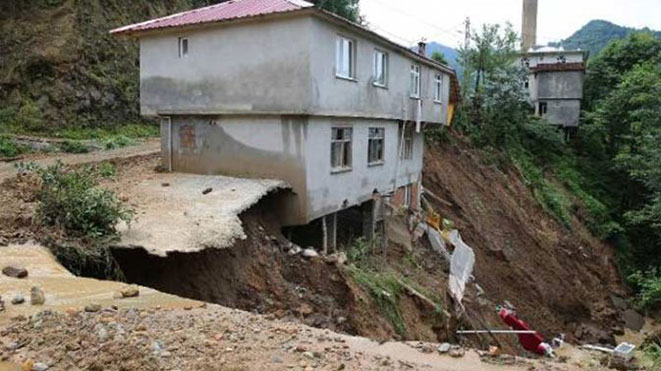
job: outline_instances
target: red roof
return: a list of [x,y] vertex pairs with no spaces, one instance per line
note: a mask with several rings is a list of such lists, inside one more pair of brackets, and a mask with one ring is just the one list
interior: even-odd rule
[[301,0],[231,0],[210,6],[180,13],[131,25],[118,28],[110,31],[113,34],[119,34],[192,25],[225,21],[233,19],[257,16],[262,15],[294,11],[313,6],[311,3]]

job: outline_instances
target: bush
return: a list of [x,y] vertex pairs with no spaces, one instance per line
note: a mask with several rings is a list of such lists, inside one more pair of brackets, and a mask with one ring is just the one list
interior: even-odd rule
[[28,151],[27,147],[19,144],[9,136],[0,136],[0,156],[11,157],[15,157],[19,155]]
[[78,154],[83,153],[88,153],[89,151],[89,147],[81,142],[77,141],[64,140],[60,145],[60,149],[64,152],[69,153],[74,153]]
[[118,200],[114,192],[98,187],[98,183],[91,169],[66,171],[60,162],[45,169],[37,169],[42,181],[42,185],[37,197],[38,202],[37,215],[38,219],[46,225],[60,227],[71,237],[98,239],[117,236],[116,224],[121,221],[128,223],[132,221],[134,213],[132,209],[126,207]]
[[27,99],[20,108],[16,116],[16,120],[15,124],[20,128],[18,129],[22,131],[33,132],[42,132],[46,129],[42,113],[40,108],[33,102]]
[[644,310],[646,309],[651,310],[661,308],[661,274],[657,269],[653,269],[644,273],[640,271],[634,273],[627,278],[629,282],[638,292],[635,298],[635,305],[637,309]]
[[16,120],[17,113],[14,107],[8,106],[10,107],[0,108],[0,130],[7,131],[13,126]]
[[363,261],[369,254],[370,247],[370,243],[363,237],[362,237],[355,240],[352,245],[347,248],[347,257],[350,263],[359,263]]

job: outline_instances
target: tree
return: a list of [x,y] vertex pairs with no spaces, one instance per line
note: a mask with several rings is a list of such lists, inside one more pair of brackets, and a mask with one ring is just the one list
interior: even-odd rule
[[485,144],[501,147],[508,138],[516,135],[521,125],[527,121],[528,110],[523,83],[526,74],[517,61],[518,39],[511,26],[485,25],[480,32],[471,33],[471,47],[460,50],[460,59],[464,72],[464,78],[462,84],[463,102],[459,114],[459,125],[472,132],[477,144]]
[[445,55],[438,51],[434,51],[431,56],[431,59],[437,62],[447,65],[449,64],[445,56]]
[[585,86],[585,107],[591,111],[597,101],[605,98],[621,81],[624,74],[633,69],[635,65],[645,62],[661,63],[661,40],[648,32],[638,32],[630,35],[624,39],[615,41],[611,43],[590,61],[587,72]]
[[360,15],[359,0],[308,0],[320,8],[328,11],[353,22],[358,23],[362,23],[363,21]]
[[612,179],[615,183],[612,191],[620,201],[620,209],[629,228],[629,238],[635,248],[628,252],[634,264],[643,266],[653,263],[660,264],[659,252],[661,251],[661,165],[661,98],[661,65],[649,63],[636,65],[631,71],[622,75],[620,84],[604,99],[598,102],[597,109],[593,116],[596,125],[606,127],[604,139],[607,143],[608,153],[612,159]]

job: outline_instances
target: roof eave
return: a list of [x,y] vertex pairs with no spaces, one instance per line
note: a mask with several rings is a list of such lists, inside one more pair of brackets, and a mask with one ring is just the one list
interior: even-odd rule
[[192,30],[199,29],[221,25],[229,25],[282,17],[299,16],[314,12],[314,8],[301,8],[291,10],[260,14],[229,19],[225,19],[216,21],[202,22],[185,25],[179,25],[148,29],[135,30],[125,29],[125,27],[109,30],[109,34],[120,37],[131,37],[138,38],[149,35]]

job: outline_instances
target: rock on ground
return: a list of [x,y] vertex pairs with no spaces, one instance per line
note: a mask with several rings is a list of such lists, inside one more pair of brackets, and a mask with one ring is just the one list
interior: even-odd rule
[[2,273],[7,276],[9,277],[16,278],[24,278],[28,276],[28,271],[24,268],[12,266],[7,266],[2,269]]
[[14,305],[19,305],[24,303],[25,301],[25,300],[24,296],[20,294],[16,294],[13,298],[11,302]]
[[43,305],[45,302],[45,294],[39,287],[35,286],[31,288],[31,304],[34,305]]
[[139,288],[134,285],[130,285],[132,286],[127,286],[121,289],[120,293],[122,298],[128,298],[135,297],[139,296]]

